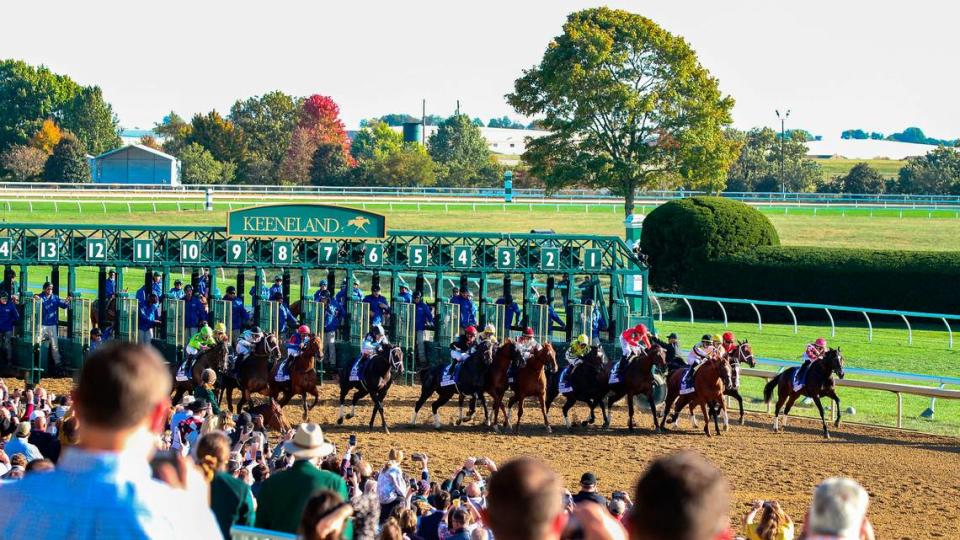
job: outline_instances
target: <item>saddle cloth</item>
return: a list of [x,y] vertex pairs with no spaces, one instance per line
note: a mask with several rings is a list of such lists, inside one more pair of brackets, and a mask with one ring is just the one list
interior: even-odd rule
[[354,363],[351,369],[349,376],[349,381],[356,382],[360,381],[360,372],[359,374],[360,366],[360,359],[357,359]]
[[181,382],[189,381],[190,377],[186,372],[186,366],[188,363],[188,361],[184,361],[179,366],[175,377],[176,381]]
[[277,370],[274,378],[276,382],[286,382],[290,380],[290,376],[287,372],[287,366],[289,360],[281,360],[281,363]]
[[462,362],[456,365],[456,367],[448,366],[443,370],[440,383],[440,387],[444,387],[456,384],[459,373],[462,366]]
[[609,375],[608,384],[616,384],[620,382],[619,369],[621,361],[619,360],[614,363]]
[[798,376],[799,374],[800,368],[798,368],[794,371],[792,379],[792,388],[794,392],[798,392],[804,388],[805,385],[806,373],[802,379]]
[[567,365],[560,373],[558,380],[558,390],[560,394],[564,394],[569,393],[573,391],[572,387],[567,380],[567,377],[571,368]]
[[[685,395],[691,393],[695,390],[695,376],[694,378],[695,371],[695,367],[688,367],[684,373],[681,377],[681,381],[680,386],[679,395]],[[692,372],[692,374],[688,375],[688,372]]]

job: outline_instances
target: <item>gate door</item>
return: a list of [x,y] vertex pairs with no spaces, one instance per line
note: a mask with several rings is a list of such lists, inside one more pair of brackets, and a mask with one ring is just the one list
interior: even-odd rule
[[321,302],[317,302],[313,300],[301,300],[301,321],[308,326],[314,334],[322,340],[324,337],[324,322],[325,310],[324,306]]
[[394,338],[391,342],[402,348],[406,362],[404,368],[404,383],[412,384],[415,371],[416,328],[416,305],[411,303],[395,301],[392,308],[394,327]]
[[[350,332],[353,343],[357,347],[361,346],[364,339],[369,332],[370,328],[370,304],[364,302],[352,301],[349,302],[350,326]],[[388,334],[388,340],[392,338]]]
[[540,304],[534,304],[529,306],[529,326],[533,329],[535,338],[539,343],[545,343],[551,340],[551,322],[549,316],[549,306]]
[[228,336],[232,344],[234,339],[233,332],[233,317],[232,302],[228,300],[215,300],[211,301],[213,309],[213,320],[211,323],[211,327],[215,326],[216,323],[223,323],[225,327],[227,336]]
[[30,383],[36,383],[40,382],[41,369],[40,364],[42,309],[42,301],[29,296],[24,303],[23,336],[15,342],[14,355],[14,364],[17,368],[26,371],[26,381]]
[[459,335],[460,328],[459,324],[460,320],[460,305],[456,304],[440,302],[437,306],[436,326],[434,340],[435,352],[434,357],[438,363],[444,363],[448,361],[449,357],[449,346]]
[[575,339],[582,334],[587,336],[592,343],[597,336],[592,335],[593,330],[592,326],[594,305],[585,304],[571,304],[569,310],[571,321],[571,331],[572,339]]
[[281,326],[280,321],[280,301],[261,301],[259,307],[259,319],[257,322],[258,326],[266,333],[273,334],[278,341],[281,341],[280,330]]
[[484,303],[482,306],[482,313],[483,319],[482,323],[483,327],[491,323],[496,329],[496,336],[498,341],[502,342],[509,337],[506,326],[506,306],[502,304]]
[[178,365],[184,347],[190,336],[186,336],[185,323],[185,302],[177,299],[168,298],[163,301],[165,333],[165,339],[164,356],[171,365]]
[[138,339],[138,309],[139,303],[136,298],[118,298],[116,306],[117,332],[115,336],[119,341],[130,343],[137,343]]
[[92,300],[75,298],[70,300],[71,326],[71,337],[68,341],[69,354],[65,356],[69,368],[79,371],[82,367],[84,358],[89,346],[90,332],[92,328],[91,314],[92,306]]

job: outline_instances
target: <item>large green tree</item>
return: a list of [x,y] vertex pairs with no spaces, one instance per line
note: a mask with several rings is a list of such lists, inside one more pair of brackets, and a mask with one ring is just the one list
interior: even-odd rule
[[277,170],[289,147],[292,134],[297,125],[302,100],[279,91],[273,91],[260,96],[255,96],[235,102],[228,118],[242,131],[248,153],[239,168],[240,181],[251,183],[263,183],[276,181],[279,175]]
[[192,133],[192,126],[175,112],[171,111],[168,115],[163,118],[162,122],[156,124],[153,131],[164,139],[162,147],[164,152],[174,155],[179,155],[182,149],[189,144],[186,139]]
[[51,182],[80,183],[91,182],[91,174],[83,146],[75,137],[66,133],[55,148],[52,154],[46,161],[43,172],[44,181]]
[[550,190],[581,184],[607,188],[625,197],[625,213],[632,213],[636,190],[684,184],[716,189],[723,186],[728,167],[736,154],[736,146],[722,131],[731,121],[732,98],[721,93],[717,81],[699,64],[695,52],[682,38],[672,35],[647,18],[621,10],[594,8],[570,14],[561,34],[549,44],[539,65],[533,66],[518,79],[508,101],[521,114],[540,117],[541,126],[552,133],[529,142],[523,157],[534,175],[544,180]]
[[122,143],[119,135],[118,120],[112,109],[111,105],[103,99],[102,92],[99,87],[93,86],[80,89],[76,96],[64,106],[61,125],[75,135],[88,154],[97,155],[119,147]]
[[[729,129],[726,137],[736,141],[739,148],[738,156],[729,168],[727,186],[728,191],[760,191],[773,192],[780,191],[785,185],[786,191],[810,191],[814,189],[822,177],[822,171],[818,163],[806,157],[807,148],[801,132],[792,133],[781,142],[779,133],[769,128],[755,128],[745,132]],[[781,184],[781,151],[783,156],[783,180]]]
[[340,142],[321,142],[316,145],[309,170],[310,180],[313,185],[324,186],[335,186],[342,185],[346,182],[349,165]]
[[182,148],[178,155],[181,161],[181,181],[186,184],[209,184],[230,183],[233,179],[235,167],[232,163],[220,163],[209,151],[199,144],[191,143]]
[[204,147],[220,162],[231,162],[235,164],[241,162],[246,153],[246,145],[243,132],[239,130],[233,122],[224,118],[216,111],[212,111],[204,115],[196,114],[191,121],[191,130],[185,139],[186,144],[197,143]]
[[437,130],[427,141],[429,156],[440,165],[438,184],[450,187],[465,187],[483,185],[493,185],[500,181],[501,168],[494,159],[479,129],[467,115],[453,115],[439,125]]
[[938,147],[922,156],[908,158],[907,163],[899,172],[898,179],[890,185],[891,190],[901,193],[926,194],[949,194],[960,195],[960,152],[956,148],[946,147]]
[[352,142],[351,153],[357,161],[357,166],[352,172],[352,179],[355,184],[364,185],[407,186],[419,186],[434,185],[436,181],[436,166],[430,156],[422,146],[416,143],[404,143],[402,135],[392,129],[384,122],[374,121],[359,131]]

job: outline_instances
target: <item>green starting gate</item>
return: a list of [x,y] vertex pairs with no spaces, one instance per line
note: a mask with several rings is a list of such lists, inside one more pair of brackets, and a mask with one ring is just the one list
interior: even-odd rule
[[[365,302],[351,301],[349,304],[349,314],[353,340],[353,344],[358,347],[362,345],[363,340],[370,330],[370,304]],[[388,339],[392,337],[388,335]]]
[[[323,303],[308,299],[303,299],[301,302],[301,322],[307,325],[311,330],[321,341],[324,347],[328,345],[325,338],[325,330],[324,326],[325,316],[325,307]],[[316,367],[321,385],[324,378],[325,372],[325,362],[321,361],[316,364]],[[326,350],[323,354],[326,355]]]
[[549,315],[549,306],[542,304],[531,304],[528,309],[529,314],[528,321],[528,326],[533,329],[535,338],[538,342],[543,343],[551,341],[551,323]]
[[416,304],[396,300],[392,305],[393,328],[393,337],[390,342],[399,346],[403,351],[405,360],[404,381],[408,384],[412,384],[415,371],[416,323]]
[[139,303],[136,298],[118,298],[116,304],[116,310],[117,330],[115,338],[128,343],[138,343],[138,311]]
[[91,314],[92,302],[88,299],[73,298],[70,302],[70,337],[65,344],[69,351],[64,355],[65,367],[78,372],[82,367],[84,358],[89,347],[90,337],[90,332],[92,328]]
[[218,323],[222,323],[230,340],[232,344],[234,339],[233,330],[233,317],[232,302],[228,300],[212,300],[213,319],[210,326],[214,326]]
[[39,383],[43,369],[41,365],[42,352],[48,348],[48,344],[41,344],[42,336],[42,301],[29,295],[29,292],[24,303],[23,332],[21,339],[17,340],[15,346],[15,367],[25,373],[25,380],[29,383]]
[[280,301],[260,301],[259,306],[259,319],[257,323],[263,332],[273,334],[279,342],[282,338],[280,332],[281,324]]
[[163,343],[162,351],[167,361],[172,365],[178,365],[183,353],[183,349],[191,336],[186,336],[185,321],[185,309],[186,305],[184,301],[178,299],[168,298],[163,301],[164,324],[165,336]]
[[593,320],[594,306],[590,304],[573,304],[569,306],[568,315],[570,318],[570,325],[572,338],[575,339],[581,335],[586,335],[592,342],[594,337],[592,334],[593,327],[592,322]]
[[460,334],[460,304],[440,302],[437,306],[437,312],[434,342],[436,352],[434,357],[437,362],[442,363],[449,357],[447,353],[449,346]]
[[488,303],[484,303],[481,310],[482,318],[481,322],[484,327],[491,324],[496,328],[496,337],[501,341],[509,337],[506,325],[506,306],[502,304]]

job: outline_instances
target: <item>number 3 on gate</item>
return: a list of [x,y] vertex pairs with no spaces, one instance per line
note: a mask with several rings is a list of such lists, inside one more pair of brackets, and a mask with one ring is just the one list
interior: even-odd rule
[[499,247],[496,251],[496,256],[497,268],[503,270],[508,270],[516,268],[516,247]]

